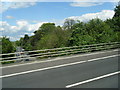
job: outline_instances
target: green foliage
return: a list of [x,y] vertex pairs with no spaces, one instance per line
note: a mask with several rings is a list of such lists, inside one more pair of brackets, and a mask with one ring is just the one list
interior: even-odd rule
[[56,27],[54,23],[45,23],[37,30],[41,30],[40,31],[44,33],[42,34],[46,34],[51,32],[55,30]]
[[0,38],[0,55],[2,52],[2,38]]
[[8,64],[16,62],[14,61],[9,61],[5,62],[1,62],[1,64]]
[[5,37],[2,40],[3,44],[3,48],[2,45],[2,43],[0,47],[2,47],[4,53],[14,52],[14,47],[20,46],[24,48],[26,50],[46,49],[55,48],[74,46],[84,45],[89,44],[103,43],[114,42],[119,42],[120,40],[119,35],[120,37],[120,5],[117,5],[115,9],[115,14],[113,18],[112,19],[108,19],[105,21],[103,21],[97,18],[95,19],[93,19],[85,23],[83,22],[77,21],[70,19],[66,19],[63,26],[56,26],[55,23],[45,23],[35,31],[33,36],[30,36],[26,35],[22,38],[19,40],[14,42],[14,43],[9,41],[9,39]]
[[11,53],[15,51],[15,48],[12,43],[9,39],[10,38],[4,37],[3,37],[1,41],[2,43],[2,53]]
[[[117,6],[116,7],[114,11],[115,11],[115,14],[113,18],[111,23],[113,24],[114,28],[113,28],[115,32],[120,32],[120,4]],[[120,3],[120,2],[119,1],[119,3]]]
[[56,27],[54,29],[54,31],[53,31],[48,34],[44,35],[41,39],[37,44],[37,49],[42,49],[55,48],[62,47],[66,46],[67,38],[68,40],[65,30],[64,32],[60,26]]
[[73,25],[72,33],[70,38],[69,39],[69,46],[79,45],[92,44],[97,43],[101,43],[114,42],[119,40],[118,37],[119,32],[114,32],[114,28],[113,30],[114,27],[109,26],[113,24],[112,23],[111,20],[103,21],[99,19],[93,19],[91,20],[90,21],[86,23],[80,22]]
[[[120,5],[117,5],[114,11],[115,11],[115,13],[114,17],[120,17]],[[120,3],[120,2],[119,1],[119,3]]]
[[[116,18],[105,20],[107,21],[103,21],[97,18],[95,19],[93,19],[86,23],[80,22],[75,23],[71,20],[68,20],[64,23],[67,23],[66,28],[67,28],[66,30],[64,25],[62,29],[60,26],[55,26],[55,24],[53,23],[46,23],[41,26],[38,30],[34,32],[35,34],[35,35],[30,37],[26,35],[22,38],[20,40],[21,43],[20,44],[24,46],[22,47],[26,50],[43,49],[47,49],[63,47],[68,46],[73,46],[77,45],[77,46],[81,45],[92,44],[99,43],[103,43],[114,42],[119,41],[119,37],[118,37],[120,33],[116,30],[116,28],[120,29],[117,25],[115,26],[113,25],[119,21],[116,21],[117,16]],[[68,24],[68,22],[71,23],[73,24]]]
[[66,19],[63,26],[64,30],[71,30],[73,25],[75,24],[75,20],[71,19]]

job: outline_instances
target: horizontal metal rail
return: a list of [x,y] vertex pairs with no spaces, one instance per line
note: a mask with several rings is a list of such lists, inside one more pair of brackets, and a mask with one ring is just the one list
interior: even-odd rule
[[[39,50],[27,51],[28,52],[34,52],[47,51],[57,50],[68,49],[82,47],[86,47],[97,46],[111,44],[120,44],[119,42],[113,42],[111,43],[102,43],[98,44],[86,45],[77,46],[69,47],[58,48],[50,49]],[[22,53],[20,52],[14,52],[16,53],[12,53],[0,54],[0,56],[9,55],[13,55],[18,53]]]
[[[79,50],[83,50],[80,48],[78,49],[74,49],[70,50],[72,49],[68,50],[60,51],[51,52],[41,53],[29,55],[26,56],[30,57],[40,55],[51,54],[63,52],[70,51]],[[21,55],[23,56],[17,56],[4,58],[0,58],[0,60],[13,59],[20,58],[25,55]],[[86,49],[93,48],[97,48],[95,47],[90,47]],[[98,46],[101,47],[105,47],[103,46]],[[82,48],[85,49],[87,48]]]
[[[101,50],[113,48],[119,48],[120,43],[118,42],[114,42],[112,43],[108,43],[94,44],[90,45],[78,46],[68,47],[60,48],[48,49],[42,50],[28,51],[26,52],[30,53],[33,52],[31,53],[35,52],[35,54],[31,54],[26,56],[25,55],[17,56],[10,57],[0,58],[1,61],[0,62],[16,61],[20,61],[26,59],[38,58],[39,56],[39,58],[46,57],[51,57],[55,56],[59,55],[57,56],[61,55],[72,54],[81,52],[85,52],[95,50]],[[18,52],[14,53],[2,54],[0,56],[8,55],[8,56],[12,54],[15,55],[19,53],[26,53],[24,52]]]

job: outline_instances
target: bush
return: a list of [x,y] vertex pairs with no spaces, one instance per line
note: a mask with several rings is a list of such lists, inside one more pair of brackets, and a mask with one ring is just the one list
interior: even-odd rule
[[14,61],[6,61],[8,62],[4,61],[6,62],[1,62],[1,64],[8,64],[16,62]]

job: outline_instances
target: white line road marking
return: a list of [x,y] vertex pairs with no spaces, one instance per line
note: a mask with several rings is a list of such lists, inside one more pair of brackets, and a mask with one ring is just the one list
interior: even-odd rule
[[0,67],[1,68],[8,68],[20,66],[34,64],[41,63],[55,61],[62,60],[72,58],[83,56],[93,55],[96,54],[105,53],[109,52],[118,51],[118,49],[117,49],[110,51],[98,52],[87,54],[79,55],[67,57],[62,57],[64,58],[60,57],[59,59],[59,57],[51,60],[41,61],[36,61],[31,63],[27,63],[15,65],[8,66]]
[[74,65],[87,62],[96,61],[97,60],[109,58],[119,56],[117,55],[112,55],[114,56],[110,56],[99,58],[97,58],[85,61],[82,61],[71,63],[61,65],[49,67],[39,69],[27,71],[17,73],[6,75],[0,76],[0,78],[3,78],[12,76],[19,75],[26,74],[34,72],[46,70],[58,68],[67,66]]
[[75,87],[76,86],[87,83],[97,80],[111,76],[115,75],[120,73],[120,71],[112,73],[105,75],[101,76],[91,79],[80,82],[74,84],[68,85],[65,87],[68,88]]

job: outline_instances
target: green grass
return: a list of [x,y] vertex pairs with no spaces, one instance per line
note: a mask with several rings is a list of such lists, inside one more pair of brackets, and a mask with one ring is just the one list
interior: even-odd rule
[[8,64],[16,62],[14,61],[4,61],[6,62],[1,62],[1,64]]

